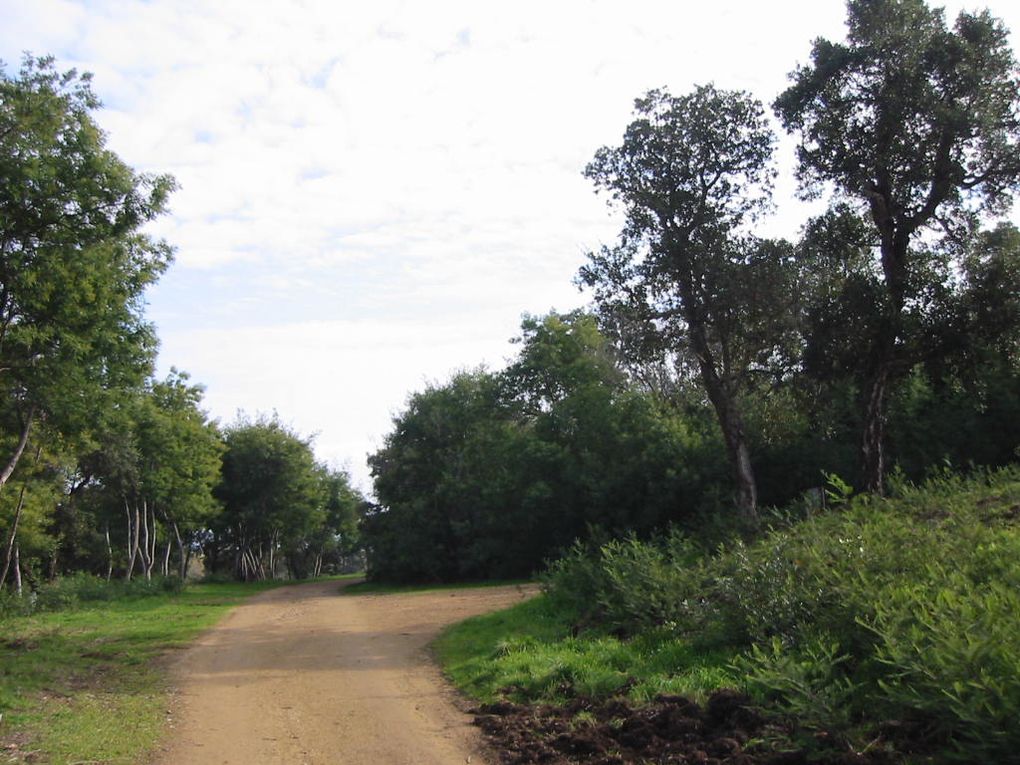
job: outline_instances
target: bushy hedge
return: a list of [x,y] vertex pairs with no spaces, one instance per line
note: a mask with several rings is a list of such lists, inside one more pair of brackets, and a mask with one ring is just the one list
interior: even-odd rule
[[1020,469],[1014,468],[969,479],[943,474],[918,487],[898,486],[892,499],[854,498],[816,517],[775,530],[753,543],[735,542],[699,558],[693,545],[676,534],[649,544],[631,540],[610,542],[593,551],[576,547],[547,572],[546,587],[557,602],[576,611],[580,622],[600,623],[630,635],[660,625],[699,640],[741,646],[739,666],[750,690],[794,715],[807,734],[840,737],[849,748],[886,746],[935,752],[944,760],[1006,762],[1020,749],[1020,571]]
[[151,596],[179,592],[183,589],[183,582],[177,577],[155,577],[149,580],[138,578],[128,581],[118,580],[110,581],[85,573],[76,573],[44,584],[19,596],[9,591],[0,591],[0,618],[29,615],[40,612],[66,610],[90,603]]

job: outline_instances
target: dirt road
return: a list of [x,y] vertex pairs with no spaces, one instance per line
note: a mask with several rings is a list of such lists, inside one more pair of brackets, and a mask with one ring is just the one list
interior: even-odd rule
[[430,659],[426,647],[444,625],[521,601],[528,593],[517,587],[458,590],[423,594],[340,596],[337,581],[277,589],[263,594],[237,609],[184,654],[176,668],[179,691],[171,709],[171,734],[157,761],[165,765],[342,763],[352,765],[430,765],[485,762],[480,739]]

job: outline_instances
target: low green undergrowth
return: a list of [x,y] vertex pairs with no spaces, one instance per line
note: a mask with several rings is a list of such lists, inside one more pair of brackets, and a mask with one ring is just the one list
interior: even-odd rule
[[833,506],[814,517],[780,524],[753,542],[737,540],[708,552],[676,532],[651,542],[624,538],[592,548],[576,546],[546,572],[546,595],[502,614],[469,621],[445,633],[437,647],[451,677],[471,694],[486,699],[502,694],[524,699],[556,700],[572,694],[602,696],[624,693],[641,700],[662,692],[696,695],[730,684],[750,691],[761,704],[796,721],[805,747],[820,739],[847,750],[883,749],[895,756],[918,756],[939,762],[1013,762],[1020,747],[1020,545],[1020,468],[966,478],[943,473],[919,487],[898,484],[889,500],[832,493]]
[[597,697],[624,694],[637,701],[647,701],[660,694],[681,694],[700,697],[706,692],[733,683],[736,678],[727,666],[733,655],[728,650],[703,650],[665,630],[649,631],[628,641],[599,630],[592,630],[573,636],[570,615],[545,595],[541,595],[504,611],[476,617],[447,629],[434,644],[437,655],[454,684],[472,696],[487,702],[503,696],[519,701],[561,702],[574,696]]
[[9,590],[0,591],[0,619],[71,609],[96,602],[115,601],[179,593],[184,586],[178,577],[154,577],[148,580],[143,577],[137,577],[130,581],[116,580],[110,581],[85,573],[77,573],[41,584],[36,590],[28,590],[21,596]]
[[123,597],[118,600],[80,597],[92,584],[69,582],[62,591],[77,593],[74,599],[63,598],[61,610],[42,611],[26,616],[6,616],[0,620],[0,754],[12,761],[133,763],[141,761],[162,735],[170,698],[165,683],[166,651],[182,647],[244,598],[281,583],[190,585],[181,593],[154,592],[145,597]]

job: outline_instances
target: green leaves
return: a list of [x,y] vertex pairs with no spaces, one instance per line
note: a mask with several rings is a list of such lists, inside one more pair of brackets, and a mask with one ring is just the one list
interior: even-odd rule
[[69,436],[93,426],[106,390],[139,386],[150,371],[155,352],[155,335],[142,316],[142,293],[167,268],[173,256],[168,245],[141,234],[139,228],[162,213],[174,183],[170,177],[137,175],[105,146],[105,137],[91,117],[98,104],[86,75],[56,72],[52,59],[27,57],[17,78],[0,70],[0,366],[3,370],[4,406],[19,410],[34,407],[56,428]]

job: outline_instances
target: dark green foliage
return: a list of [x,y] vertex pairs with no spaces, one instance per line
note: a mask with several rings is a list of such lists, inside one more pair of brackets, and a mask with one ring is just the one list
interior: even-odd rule
[[809,195],[830,189],[868,223],[877,258],[862,263],[859,248],[837,243],[834,252],[847,266],[835,303],[847,309],[849,343],[839,343],[839,332],[824,332],[834,321],[814,323],[823,347],[836,340],[838,360],[855,346],[864,351],[852,365],[860,396],[862,484],[880,494],[887,466],[884,429],[891,389],[921,361],[931,362],[948,352],[936,341],[953,326],[952,280],[960,265],[959,243],[970,241],[982,216],[1007,213],[1020,179],[1020,73],[1003,24],[986,12],[960,14],[951,30],[941,9],[931,9],[921,0],[853,0],[848,3],[847,40],[837,44],[821,38],[813,42],[812,63],[794,70],[791,86],[775,100],[775,110],[787,129],[800,135],[798,174]]
[[756,379],[783,366],[792,328],[794,291],[790,244],[750,237],[745,226],[768,206],[774,169],[771,164],[774,139],[760,104],[746,93],[720,90],[708,84],[677,98],[662,90],[652,90],[635,102],[635,119],[628,125],[621,146],[600,148],[584,173],[622,209],[626,217],[618,245],[592,254],[578,276],[582,284],[592,289],[602,325],[612,332],[630,362],[659,364],[669,358],[685,383],[694,382],[713,409],[730,464],[736,507],[746,524],[756,521],[757,488],[748,445],[743,397],[755,387]]
[[698,597],[691,568],[698,566],[703,553],[691,540],[676,529],[665,536],[647,543],[632,537],[621,540],[612,540],[599,545],[577,543],[543,573],[544,586],[554,604],[576,617],[579,625],[602,625],[621,634],[636,634],[651,628],[675,624],[689,615],[692,600]]
[[707,482],[700,471],[705,440],[691,425],[644,394],[628,389],[610,347],[589,315],[555,315],[524,319],[520,355],[500,376],[484,372],[460,373],[447,383],[413,395],[382,450],[370,458],[380,507],[366,519],[364,530],[371,576],[388,580],[431,581],[529,576],[549,557],[595,525],[615,534],[647,534],[671,521],[692,520],[701,503]]
[[[99,107],[87,76],[57,72],[51,59],[27,59],[16,78],[0,69],[0,365],[4,370],[4,425],[28,433],[34,420],[44,416],[65,435],[83,431],[106,400],[106,390],[140,383],[148,372],[156,349],[153,329],[142,318],[143,290],[158,278],[171,261],[171,248],[140,233],[141,227],[162,213],[174,184],[168,176],[137,175],[104,145],[106,139],[91,115]],[[16,464],[18,455],[8,448],[1,461]],[[10,477],[0,473],[0,486]]]
[[[413,395],[382,450],[370,458],[376,493],[382,507],[367,518],[362,528],[369,553],[369,573],[373,578],[402,581],[440,581],[528,575],[541,559],[541,551],[531,549],[552,490],[540,477],[548,472],[549,450],[517,422],[500,400],[498,378],[483,372],[458,374],[447,385]],[[537,476],[530,486],[520,480],[524,476]]]
[[308,440],[300,438],[275,417],[250,420],[242,418],[226,429],[222,473],[215,495],[223,503],[223,512],[213,520],[211,536],[205,540],[204,546],[211,571],[233,570],[237,577],[246,581],[276,578],[281,567],[286,564],[291,576],[300,578],[316,575],[322,571],[326,556],[341,551],[352,552],[356,542],[354,520],[364,508],[364,500],[351,488],[346,473],[331,471],[316,463]]

